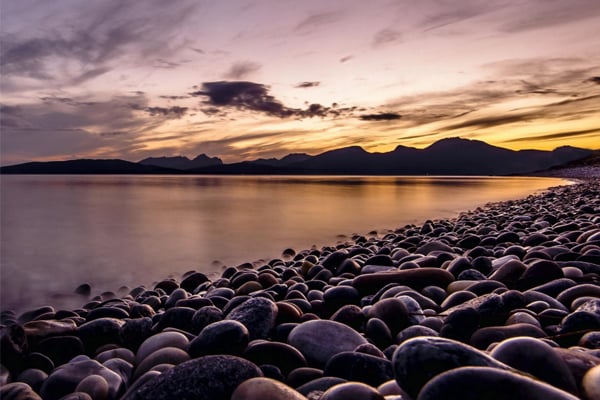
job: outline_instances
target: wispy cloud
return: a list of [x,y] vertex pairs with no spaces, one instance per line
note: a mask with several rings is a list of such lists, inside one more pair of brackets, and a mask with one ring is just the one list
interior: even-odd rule
[[517,138],[504,141],[505,143],[516,142],[528,142],[536,140],[543,140],[560,139],[573,137],[584,136],[588,136],[594,134],[600,133],[600,128],[594,128],[592,129],[580,130],[559,132],[550,134],[534,135]]
[[398,31],[389,28],[385,28],[377,32],[374,36],[372,42],[372,47],[378,47],[394,43],[400,42],[402,39],[402,34]]
[[343,11],[324,11],[326,12],[315,13],[308,16],[299,22],[296,26],[294,30],[299,33],[309,33],[323,26],[331,24],[336,22],[340,20],[343,15]]
[[239,61],[235,62],[225,74],[224,77],[228,79],[235,80],[239,80],[244,79],[261,69],[261,65],[258,63],[250,61]]
[[294,87],[297,88],[309,88],[316,87],[320,85],[320,82],[318,81],[304,81],[306,82],[301,82],[295,85]]
[[559,0],[552,0],[542,1],[538,0],[530,3],[525,2],[518,9],[519,14],[512,20],[503,25],[500,29],[506,32],[517,33],[537,29],[549,28],[570,23],[574,23],[586,19],[595,18],[600,15],[600,2],[593,0],[573,0],[566,2]]

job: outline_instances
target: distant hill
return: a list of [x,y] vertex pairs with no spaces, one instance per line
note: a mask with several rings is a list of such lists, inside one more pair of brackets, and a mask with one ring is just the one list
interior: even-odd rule
[[223,163],[221,159],[216,157],[211,158],[204,154],[202,154],[191,160],[185,156],[165,157],[152,157],[141,160],[138,164],[148,165],[181,170],[187,170],[195,168],[199,168],[213,166],[222,165]]
[[592,156],[594,151],[567,146],[558,148],[552,151],[530,150],[515,151],[491,145],[481,141],[456,138],[448,138],[436,142],[424,149],[399,146],[392,151],[384,153],[370,153],[357,146],[333,150],[314,156],[303,154],[291,154],[280,159],[261,159],[230,164],[224,164],[219,158],[211,158],[203,154],[190,161],[187,157],[170,157],[148,158],[136,163],[119,160],[78,160],[59,162],[37,163],[29,163],[0,168],[1,173],[142,173],[236,174],[274,174],[385,175],[506,175],[527,174],[547,169]]
[[102,160],[86,159],[80,159],[78,160],[39,162],[32,162],[10,166],[0,167],[0,173],[5,174],[177,174],[182,171],[153,166],[149,166],[117,159]]

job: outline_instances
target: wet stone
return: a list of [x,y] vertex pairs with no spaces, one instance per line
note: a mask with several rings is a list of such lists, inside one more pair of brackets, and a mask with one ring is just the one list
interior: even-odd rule
[[211,354],[222,354],[239,355],[243,353],[247,346],[249,341],[249,331],[242,323],[234,320],[218,321],[208,325],[200,331],[197,337],[190,342],[187,350],[190,355],[195,358]]
[[271,330],[274,326],[277,315],[277,306],[273,301],[263,298],[258,297],[249,299],[235,308],[227,315],[226,319],[237,321],[245,325],[248,330],[250,340],[267,338]]

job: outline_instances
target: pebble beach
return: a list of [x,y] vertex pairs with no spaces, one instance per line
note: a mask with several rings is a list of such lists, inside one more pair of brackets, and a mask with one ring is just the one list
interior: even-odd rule
[[130,288],[128,293],[89,297],[89,286],[78,287],[82,307],[68,310],[45,306],[19,314],[6,310],[0,315],[0,399],[141,400],[159,399],[254,400],[264,399],[361,400],[513,399],[518,400],[600,400],[600,166],[552,172],[554,176],[578,179],[574,184],[556,187],[523,199],[494,203],[463,213],[454,219],[432,220],[399,228],[382,236],[357,236],[336,246],[302,250],[286,248],[281,257],[256,268],[250,263],[226,268],[216,280],[193,270],[177,279],[165,279],[152,286]]

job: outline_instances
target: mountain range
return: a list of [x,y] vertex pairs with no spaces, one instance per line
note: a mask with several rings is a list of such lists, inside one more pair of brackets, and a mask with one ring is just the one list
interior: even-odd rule
[[183,156],[147,158],[136,163],[122,160],[78,160],[43,162],[34,162],[2,167],[0,173],[7,174],[180,174],[268,174],[291,175],[296,174],[321,175],[508,175],[525,174],[548,169],[595,154],[593,150],[564,146],[551,151],[535,150],[514,150],[493,146],[481,141],[458,138],[449,138],[440,140],[423,149],[401,146],[396,147],[393,151],[382,153],[370,153],[358,146],[354,146],[328,151],[314,156],[298,153],[290,154],[280,159],[260,159],[229,164],[223,163],[221,159],[202,154],[191,160]]

